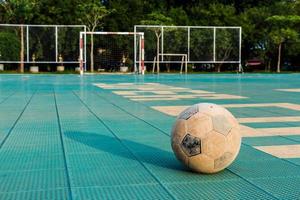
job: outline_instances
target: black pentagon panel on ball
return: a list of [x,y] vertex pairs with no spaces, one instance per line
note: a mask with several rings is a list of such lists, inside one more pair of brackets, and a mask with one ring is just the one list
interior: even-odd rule
[[185,153],[190,157],[193,156],[200,154],[201,154],[201,139],[193,136],[188,133],[183,139],[181,143],[182,148]]

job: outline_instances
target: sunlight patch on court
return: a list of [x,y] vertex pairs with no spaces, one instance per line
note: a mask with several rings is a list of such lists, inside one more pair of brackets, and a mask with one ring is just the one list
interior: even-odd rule
[[272,128],[253,128],[243,125],[241,125],[241,133],[243,137],[256,137],[275,136],[279,136],[296,135],[300,135],[300,127],[290,127]]
[[300,145],[278,145],[274,146],[255,146],[253,147],[264,152],[272,155],[279,158],[300,158]]
[[300,92],[300,88],[294,88],[292,89],[274,89],[278,91],[289,92]]
[[237,120],[241,123],[258,123],[275,122],[300,122],[300,116],[283,116],[279,117],[268,117],[246,118],[240,118]]
[[[300,105],[296,104],[288,103],[263,103],[259,104],[226,104],[220,105],[226,108],[240,108],[259,107],[275,107],[284,108],[292,110],[300,111]],[[190,106],[152,106],[152,108],[165,114],[172,116],[176,116],[185,109]],[[273,118],[266,118],[262,119],[257,119],[260,120],[262,122],[269,122],[268,120],[279,122],[280,122],[279,119]],[[290,120],[294,121],[298,121],[299,119],[298,117],[294,117],[296,118],[292,120],[293,117],[289,118],[284,117],[282,118],[283,120],[281,121],[286,121]],[[254,122],[256,121],[251,121]]]
[[169,101],[187,99],[192,99],[199,98],[211,100],[239,99],[244,99],[248,97],[228,94],[221,94],[209,91],[203,90],[192,90],[188,88],[180,87],[176,87],[163,84],[155,83],[149,83],[133,85],[124,83],[120,84],[109,84],[99,83],[94,85],[103,89],[107,89],[114,90],[113,93],[119,95],[120,95],[133,101]]

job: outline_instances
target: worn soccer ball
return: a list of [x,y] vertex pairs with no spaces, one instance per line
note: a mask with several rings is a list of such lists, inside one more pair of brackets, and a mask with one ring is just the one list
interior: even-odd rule
[[239,124],[233,115],[227,110],[219,105],[208,103],[202,103],[191,106],[180,113],[173,127],[171,140],[172,148],[176,156],[182,163],[195,172],[206,173],[216,173],[228,167],[236,158],[239,152],[241,144],[241,140]]

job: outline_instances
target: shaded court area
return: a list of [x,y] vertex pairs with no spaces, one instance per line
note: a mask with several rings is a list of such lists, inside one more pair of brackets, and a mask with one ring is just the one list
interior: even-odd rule
[[[0,75],[0,199],[167,199],[300,199],[300,74],[216,74],[182,75],[86,75],[82,77],[75,75]],[[170,144],[170,133],[177,114],[186,107],[201,102],[209,102],[222,105],[232,112],[242,125],[241,132],[243,139],[240,154],[234,163],[221,173],[210,175],[192,173],[178,162],[173,153]]]

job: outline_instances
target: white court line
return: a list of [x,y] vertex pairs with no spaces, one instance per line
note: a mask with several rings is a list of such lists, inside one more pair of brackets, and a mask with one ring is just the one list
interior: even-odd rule
[[241,133],[243,137],[258,137],[275,136],[279,136],[296,135],[300,135],[300,127],[291,127],[273,128],[257,128],[255,129],[247,126],[241,125]]
[[264,152],[270,154],[279,158],[300,158],[300,145],[278,145],[274,146],[255,146],[253,147]]
[[239,123],[257,123],[274,122],[300,122],[300,116],[283,116],[281,117],[265,117],[249,118],[238,118]]
[[291,89],[274,89],[278,91],[289,92],[300,92],[300,88],[293,88]]
[[[300,111],[300,105],[296,104],[288,103],[263,103],[259,104],[255,103],[257,104],[226,104],[220,105],[226,108],[240,108],[259,107],[278,107],[293,110]],[[156,110],[171,116],[176,116],[185,109],[189,107],[190,106],[152,106],[152,108]]]

